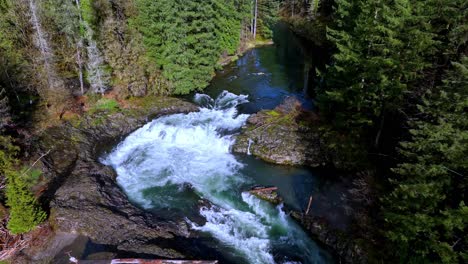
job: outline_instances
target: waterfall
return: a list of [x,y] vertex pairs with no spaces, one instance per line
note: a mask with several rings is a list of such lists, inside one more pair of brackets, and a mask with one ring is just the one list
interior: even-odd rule
[[[95,40],[94,39],[94,32],[87,22],[83,18],[81,14],[81,5],[79,0],[75,0],[77,7],[79,11],[79,17],[80,23],[84,30],[84,35],[80,40],[77,45],[78,47],[77,60],[79,64],[81,61],[81,54],[79,51],[83,45],[83,37],[86,41],[87,45],[86,48],[88,60],[86,65],[87,75],[87,79],[91,87],[91,90],[95,93],[99,93],[103,94],[108,88],[109,76],[105,71],[104,66],[104,60]],[[82,81],[81,65],[80,67],[80,83]]]
[[44,32],[37,12],[37,8],[35,0],[29,0],[29,7],[31,14],[31,21],[34,31],[35,29],[35,34],[34,41],[36,46],[39,50],[41,54],[44,68],[47,76],[47,81],[49,88],[56,89],[62,85],[55,71],[53,64],[53,53],[48,43],[47,38]]
[[96,41],[93,40],[94,33],[90,26],[83,20],[83,24],[85,29],[85,38],[88,44],[86,49],[87,49],[88,60],[87,64],[88,80],[91,86],[93,92],[102,94],[108,89],[107,85],[109,77],[107,73],[105,72],[103,63],[104,61],[101,53],[97,45]]
[[253,144],[253,139],[252,141],[249,137],[248,142],[247,155],[251,155],[250,149],[251,147],[252,142]]
[[[244,165],[229,151],[234,141],[233,136],[246,121],[249,115],[237,113],[236,105],[247,103],[247,96],[233,94],[225,91],[214,100],[207,95],[197,94],[194,100],[202,105],[199,112],[166,116],[154,120],[130,135],[121,143],[102,161],[106,164],[113,166],[118,174],[117,181],[127,194],[130,200],[149,210],[174,208],[182,210],[184,215],[188,217],[190,209],[206,219],[206,223],[199,225],[187,219],[192,229],[209,235],[218,241],[222,247],[227,247],[225,256],[235,263],[283,263],[294,260],[299,260],[303,263],[325,263],[329,261],[318,247],[282,209],[240,190],[248,188],[251,180],[242,172]],[[209,201],[209,205],[187,209],[187,204],[196,203],[202,198]],[[192,201],[187,197],[187,187],[198,196]]]

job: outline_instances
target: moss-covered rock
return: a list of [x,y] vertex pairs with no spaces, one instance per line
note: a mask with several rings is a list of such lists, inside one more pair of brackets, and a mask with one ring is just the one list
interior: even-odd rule
[[277,189],[273,187],[269,188],[258,187],[249,191],[249,193],[257,197],[258,198],[276,205],[280,204],[283,200],[281,196],[277,193]]
[[289,97],[279,106],[273,110],[263,110],[249,117],[247,123],[242,129],[241,133],[237,137],[233,151],[239,153],[249,153],[269,162],[280,164],[293,165],[305,165],[313,167],[324,166],[328,164],[336,164],[337,158],[328,151],[322,138],[320,129],[318,116],[314,113],[303,109],[299,101],[293,97]]

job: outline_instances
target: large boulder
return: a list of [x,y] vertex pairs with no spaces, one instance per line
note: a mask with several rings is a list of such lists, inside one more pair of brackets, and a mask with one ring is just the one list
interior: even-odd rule
[[250,116],[233,146],[233,151],[239,153],[247,153],[258,157],[266,161],[278,164],[295,165],[305,165],[313,167],[323,166],[332,162],[330,155],[324,147],[324,143],[322,139],[318,124],[318,116],[314,113],[303,109],[300,102],[295,97],[288,97],[282,104],[273,110],[264,110]]

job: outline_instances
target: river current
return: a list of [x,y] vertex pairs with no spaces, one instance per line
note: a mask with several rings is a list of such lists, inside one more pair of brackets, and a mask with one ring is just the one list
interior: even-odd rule
[[[230,151],[234,139],[233,135],[246,122],[248,114],[238,114],[237,107],[248,102],[247,95],[237,95],[224,91],[215,100],[204,94],[195,94],[195,101],[200,104],[200,111],[187,114],[178,114],[162,117],[154,120],[130,135],[105,158],[104,163],[113,166],[118,174],[117,181],[127,194],[130,200],[148,210],[171,210],[188,212],[186,220],[194,231],[208,234],[221,244],[215,248],[231,263],[284,263],[294,261],[301,263],[330,263],[329,255],[319,248],[283,210],[281,205],[276,207],[245,192],[252,184],[252,178],[242,173],[244,165]],[[207,222],[199,225],[190,219],[194,209]],[[200,205],[200,200],[207,201]]]
[[[133,203],[167,219],[184,219],[193,232],[198,234],[203,247],[194,245],[195,255],[201,258],[218,259],[222,263],[333,263],[332,257],[315,243],[285,212],[284,206],[297,210],[304,210],[309,196],[313,194],[320,201],[321,193],[330,206],[339,199],[333,195],[340,192],[329,192],[329,184],[324,184],[319,180],[321,172],[298,167],[279,166],[266,163],[246,154],[233,154],[231,150],[235,137],[250,115],[263,109],[272,109],[278,105],[288,96],[294,96],[302,102],[304,107],[314,108],[308,93],[309,77],[313,68],[305,60],[305,49],[285,25],[280,25],[275,32],[275,45],[257,48],[249,51],[237,61],[219,71],[203,94],[194,94],[185,98],[200,105],[200,111],[187,114],[176,114],[155,119],[130,135],[102,159],[103,163],[112,166],[118,174],[117,181]],[[250,195],[248,190],[257,185],[276,186],[285,203],[276,206]],[[329,211],[331,207],[321,208],[319,202],[312,205],[314,213]]]

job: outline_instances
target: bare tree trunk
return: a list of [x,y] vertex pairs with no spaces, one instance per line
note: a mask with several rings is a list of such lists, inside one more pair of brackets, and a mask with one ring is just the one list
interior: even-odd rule
[[256,39],[257,24],[258,12],[258,0],[255,0],[254,15],[254,23],[253,34],[253,38]]
[[291,15],[292,18],[295,14],[295,0],[292,0],[292,4]]
[[254,28],[254,18],[255,14],[254,16],[255,10],[254,12],[255,7],[253,6],[251,6],[251,19],[250,28],[250,32],[253,36]]
[[384,107],[382,107],[382,112],[380,118],[379,130],[378,131],[375,139],[374,146],[377,149],[379,147],[381,135],[384,127],[385,115]]
[[81,53],[82,45],[82,41],[80,40],[77,45],[77,62],[78,66],[79,76],[80,85],[81,95],[84,95],[84,89],[83,72],[83,63]]
[[[80,34],[80,39],[77,44],[77,63],[78,65],[80,86],[81,94],[84,95],[84,90],[83,71],[83,62],[82,58],[81,51],[83,47],[83,41],[81,36]],[[78,10],[80,25],[81,28],[82,19],[81,10],[80,0],[75,0],[76,5]]]

